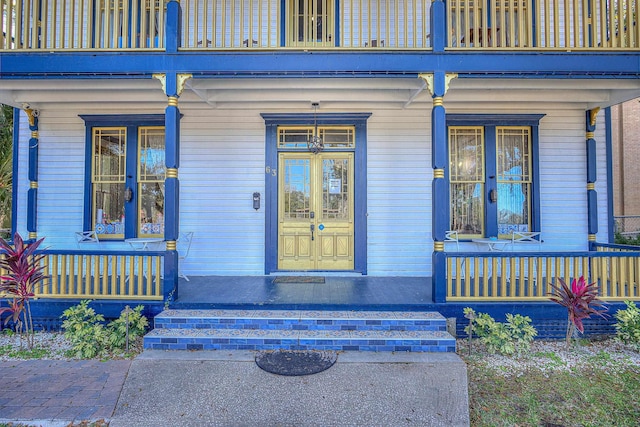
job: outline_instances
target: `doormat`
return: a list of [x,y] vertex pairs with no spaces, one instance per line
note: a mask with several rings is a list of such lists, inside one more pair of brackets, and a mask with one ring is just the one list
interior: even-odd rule
[[282,350],[278,351],[262,351],[257,354],[255,360],[258,366],[265,371],[278,375],[289,376],[298,376],[309,375],[321,372],[333,366],[337,360],[337,352],[331,351],[303,351]]
[[325,283],[325,277],[321,276],[279,276],[274,279],[272,283],[276,284],[279,283]]

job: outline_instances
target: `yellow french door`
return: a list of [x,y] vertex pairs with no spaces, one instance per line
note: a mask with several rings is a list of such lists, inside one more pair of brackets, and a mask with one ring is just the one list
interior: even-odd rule
[[319,154],[303,153],[279,153],[278,240],[278,268],[282,270],[354,270],[353,183],[353,153],[336,152],[338,153],[324,152]]
[[289,29],[292,47],[333,47],[334,21],[334,0],[295,0],[290,3],[290,8]]

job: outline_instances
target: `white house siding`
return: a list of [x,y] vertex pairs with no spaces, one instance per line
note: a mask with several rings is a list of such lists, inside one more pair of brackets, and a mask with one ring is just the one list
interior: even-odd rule
[[[40,112],[39,123],[38,207],[37,211],[38,219],[38,237],[45,237],[44,247],[55,249],[75,247],[75,232],[82,230],[84,199],[85,147],[85,130],[84,121],[77,115],[82,113],[78,111],[74,112],[62,109],[48,109]],[[26,166],[22,176],[27,176]]]
[[[180,230],[195,232],[191,253],[183,268],[191,275],[259,275],[264,273],[265,169],[265,132],[260,110],[183,109],[181,125],[180,202]],[[431,132],[430,105],[415,104],[420,106],[403,109],[369,109],[367,152],[368,274],[376,276],[425,276],[431,274],[431,256],[433,248],[431,233]],[[550,104],[534,110],[493,109],[484,113],[545,113],[540,125],[540,163],[541,220],[545,251],[587,250],[586,154],[585,145],[585,112],[573,104]],[[38,235],[47,239],[45,245],[54,248],[75,248],[73,232],[81,229],[84,204],[85,125],[77,115],[88,112],[46,108],[40,116]],[[29,134],[27,120],[23,114],[21,122],[19,193],[18,230],[26,236],[27,144]],[[604,126],[599,125],[596,135],[598,142],[598,204],[600,227],[598,241],[606,241],[606,184]],[[258,212],[252,208],[252,192],[261,192],[263,204]],[[113,242],[108,247],[129,249],[123,242]],[[452,108],[448,112],[471,112]]]
[[541,183],[540,191],[541,197],[541,229],[544,241],[543,251],[563,251],[588,250],[588,242],[586,184],[586,171],[585,112],[571,105],[554,104],[547,107],[546,116],[541,120],[540,131],[540,155],[539,159]]
[[608,193],[607,169],[606,146],[606,137],[605,116],[604,109],[598,113],[595,135],[597,150],[597,175],[596,188],[598,200],[598,226],[597,241],[601,243],[605,243],[609,242],[608,224],[609,220],[614,220],[608,218],[608,200],[614,196]]
[[431,149],[430,110],[420,109],[397,110],[374,110],[368,122],[367,162],[368,232],[368,274],[373,275],[423,276],[430,274],[433,245],[431,237],[431,182],[432,178]]
[[[265,134],[264,121],[257,110],[185,110],[181,125],[181,154],[179,174],[180,184],[180,231],[194,231],[194,238],[190,254],[183,266],[189,275],[258,275],[264,273],[265,211]],[[252,208],[252,192],[261,192],[262,203],[259,212]]]

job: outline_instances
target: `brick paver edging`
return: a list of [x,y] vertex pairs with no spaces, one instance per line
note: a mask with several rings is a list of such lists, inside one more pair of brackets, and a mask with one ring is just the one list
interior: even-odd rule
[[0,422],[17,421],[50,420],[80,421],[84,420],[93,421],[101,419],[108,420],[113,414],[132,360],[99,361],[95,360],[63,361],[57,360],[0,361],[3,383],[3,392],[0,398]]

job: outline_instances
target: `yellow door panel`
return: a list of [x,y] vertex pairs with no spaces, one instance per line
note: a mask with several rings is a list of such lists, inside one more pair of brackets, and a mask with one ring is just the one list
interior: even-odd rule
[[338,152],[334,153],[328,152],[317,154],[297,152],[295,153],[280,153],[279,158],[278,219],[279,223],[278,268],[288,270],[350,270],[354,268],[353,258],[354,249],[353,228],[353,153]]
[[338,236],[336,240],[336,256],[346,257],[351,256],[352,252],[351,236]]

